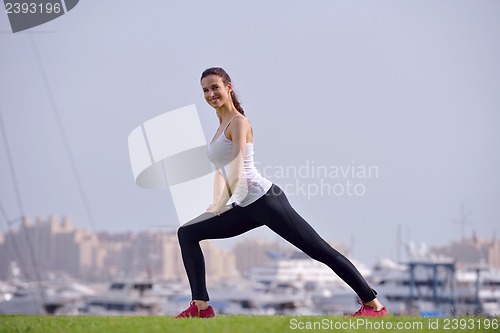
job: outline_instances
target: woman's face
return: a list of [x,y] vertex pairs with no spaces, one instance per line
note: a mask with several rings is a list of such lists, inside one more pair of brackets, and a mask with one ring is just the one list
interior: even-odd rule
[[209,105],[215,108],[219,108],[228,102],[230,97],[229,96],[231,89],[231,85],[230,81],[226,87],[223,82],[221,77],[217,75],[208,75],[201,80],[201,83],[204,94],[205,99]]

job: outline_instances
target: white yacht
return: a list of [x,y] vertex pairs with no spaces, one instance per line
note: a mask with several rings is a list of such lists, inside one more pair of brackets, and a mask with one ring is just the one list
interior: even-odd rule
[[84,305],[80,310],[81,314],[98,315],[152,315],[161,314],[161,306],[167,300],[153,289],[154,283],[149,280],[134,280],[125,279],[112,281],[108,289],[102,293],[95,295],[86,297]]
[[0,313],[7,314],[58,314],[71,315],[78,314],[78,307],[84,296],[92,295],[95,292],[90,288],[75,281],[68,280],[64,281],[43,281],[38,283],[34,282],[27,282],[18,280],[3,283],[3,287],[0,289],[4,290],[2,298],[0,302]]
[[[268,253],[272,259],[265,266],[253,268],[250,275],[250,280],[254,282],[266,285],[271,289],[275,289],[284,284],[290,284],[296,288],[307,289],[313,289],[317,286],[322,286],[337,287],[341,288],[345,286],[345,282],[340,279],[329,267],[322,263],[312,259],[300,250],[287,255],[277,254],[270,252]],[[350,259],[363,276],[369,275],[372,271],[364,265],[354,260]]]
[[[316,314],[333,314],[342,315],[355,312],[359,307],[358,298],[354,291],[327,266],[320,262],[312,259],[300,250],[287,255],[268,252],[271,259],[265,266],[252,269],[249,279],[257,286],[261,286],[258,289],[266,294],[259,296],[263,303],[267,302],[266,306],[274,308],[278,313],[287,314],[311,315]],[[350,259],[363,276],[371,275],[371,270],[364,265],[354,260]],[[273,303],[272,298],[279,301]]]

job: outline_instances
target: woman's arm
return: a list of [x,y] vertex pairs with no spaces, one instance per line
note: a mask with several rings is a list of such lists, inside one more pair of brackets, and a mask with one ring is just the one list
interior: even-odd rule
[[223,176],[220,169],[217,169],[215,173],[214,179],[213,200],[212,205],[218,206],[217,205],[221,198],[222,193],[226,188],[226,184]]
[[[234,193],[241,178],[243,170],[243,163],[246,150],[246,138],[248,130],[250,129],[248,121],[244,116],[237,116],[232,122],[230,127],[228,129],[228,137],[233,143],[233,147],[231,155],[232,159],[230,163],[230,171],[227,176],[230,189],[231,189],[231,193]],[[222,191],[219,200],[216,204],[215,211],[217,213],[221,213],[225,211],[225,207],[230,197],[227,189]]]

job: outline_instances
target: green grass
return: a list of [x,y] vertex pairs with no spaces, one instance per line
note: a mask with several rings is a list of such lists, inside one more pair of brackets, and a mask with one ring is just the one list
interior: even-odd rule
[[[165,316],[158,316],[136,317],[130,316],[108,317],[82,316],[44,316],[22,315],[0,315],[0,333],[11,332],[49,333],[54,332],[123,332],[127,333],[182,332],[247,333],[260,332],[269,332],[273,333],[284,332],[410,332],[500,332],[500,318],[471,317],[443,318],[399,317],[371,318],[367,319],[329,316],[265,316],[221,315],[213,319],[177,319]],[[407,325],[407,328],[398,328],[398,325]]]

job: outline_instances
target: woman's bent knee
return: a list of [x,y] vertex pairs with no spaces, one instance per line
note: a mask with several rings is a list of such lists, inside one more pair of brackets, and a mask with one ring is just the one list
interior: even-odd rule
[[180,243],[181,243],[186,240],[187,240],[188,234],[189,234],[186,229],[188,228],[184,227],[179,227],[177,231],[177,236]]

